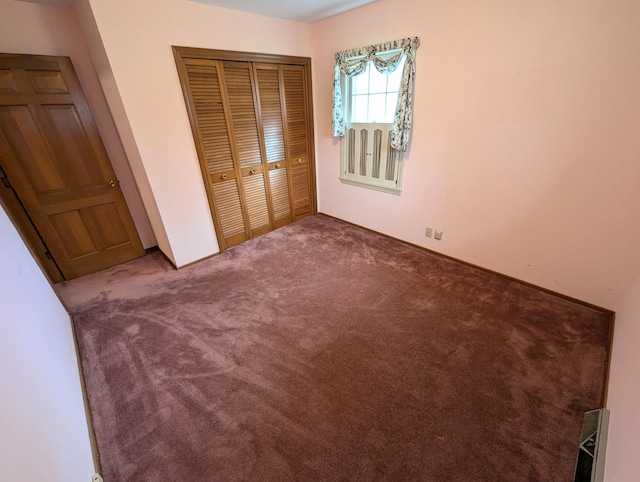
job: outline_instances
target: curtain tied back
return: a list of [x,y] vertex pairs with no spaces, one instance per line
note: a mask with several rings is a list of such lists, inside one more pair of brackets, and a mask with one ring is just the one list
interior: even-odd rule
[[380,73],[387,74],[394,72],[404,56],[405,61],[397,105],[392,129],[391,146],[395,149],[406,151],[409,142],[412,122],[413,96],[416,69],[415,64],[415,53],[419,45],[419,37],[411,37],[360,48],[342,51],[335,54],[335,61],[333,91],[333,103],[332,132],[334,137],[341,137],[345,135],[346,129],[344,116],[341,80],[342,75],[349,77],[362,73],[367,68],[367,63],[371,62]]

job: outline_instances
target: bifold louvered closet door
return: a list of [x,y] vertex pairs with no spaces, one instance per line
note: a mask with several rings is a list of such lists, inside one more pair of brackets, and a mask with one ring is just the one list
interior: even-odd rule
[[261,62],[247,59],[248,54],[240,55],[240,61],[233,57],[233,53],[174,47],[181,80],[221,248],[229,247],[311,214],[315,213],[315,192],[313,179],[312,138],[310,91],[308,82],[309,67],[306,63],[282,62],[281,57],[259,56]]

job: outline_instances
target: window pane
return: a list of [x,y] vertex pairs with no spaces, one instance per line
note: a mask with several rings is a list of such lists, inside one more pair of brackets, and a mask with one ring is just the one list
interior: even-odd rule
[[389,123],[393,123],[398,99],[398,93],[388,93],[387,96],[386,103],[385,122]]
[[383,93],[387,91],[387,75],[379,73],[376,68],[372,66],[371,69],[370,80],[369,93]]
[[369,111],[368,122],[376,122],[381,123],[385,122],[385,114],[386,94],[373,94],[369,96]]
[[353,96],[352,101],[352,113],[351,122],[360,123],[367,122],[368,108],[367,104],[368,96],[364,95],[359,95],[357,96]]
[[394,72],[388,75],[379,73],[371,63],[367,64],[366,68],[362,74],[350,78],[351,96],[349,107],[351,111],[347,117],[353,123],[393,123],[405,59],[403,58]]
[[396,69],[393,73],[389,74],[388,79],[388,91],[390,92],[399,90],[403,71],[404,67],[404,58],[403,58]]
[[364,94],[368,93],[369,73],[369,69],[368,65],[364,72],[359,75],[352,77],[353,81],[352,86],[353,90],[353,94]]

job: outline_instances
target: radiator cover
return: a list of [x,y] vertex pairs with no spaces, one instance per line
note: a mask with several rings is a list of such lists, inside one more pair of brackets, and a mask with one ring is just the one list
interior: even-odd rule
[[585,412],[583,424],[581,433],[575,473],[574,482],[602,482],[604,479],[604,474],[605,456],[610,412],[605,408]]

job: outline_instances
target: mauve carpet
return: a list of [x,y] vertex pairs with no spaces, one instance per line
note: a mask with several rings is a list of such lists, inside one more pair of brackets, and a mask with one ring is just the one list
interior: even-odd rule
[[158,253],[58,286],[58,290],[72,312],[105,481],[353,481],[359,480],[488,481],[572,481],[583,412],[602,406],[611,316],[318,214],[230,249],[221,255],[176,272]]

